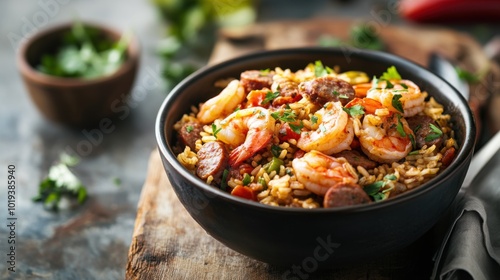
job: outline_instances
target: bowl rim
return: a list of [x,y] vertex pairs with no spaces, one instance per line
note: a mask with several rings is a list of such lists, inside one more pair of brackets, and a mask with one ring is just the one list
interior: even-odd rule
[[167,112],[166,107],[170,103],[192,82],[203,77],[211,71],[227,67],[233,64],[237,64],[257,58],[270,57],[289,54],[315,53],[324,53],[341,54],[345,51],[341,48],[312,46],[308,47],[285,48],[269,50],[262,50],[242,55],[211,65],[206,65],[187,77],[178,84],[168,93],[159,109],[155,123],[155,133],[158,150],[162,156],[173,168],[179,174],[200,190],[222,199],[244,207],[255,208],[261,211],[300,213],[346,213],[372,211],[413,200],[439,186],[451,176],[455,169],[467,163],[467,158],[472,157],[474,149],[476,134],[476,124],[471,110],[465,98],[449,83],[426,68],[398,55],[380,51],[357,49],[351,53],[363,58],[369,57],[373,60],[381,60],[389,62],[396,61],[407,69],[416,69],[424,72],[432,78],[448,88],[442,91],[451,91],[461,102],[454,105],[460,108],[458,112],[466,112],[463,116],[466,129],[463,144],[452,164],[436,177],[430,180],[422,185],[401,194],[391,199],[373,203],[330,208],[316,208],[310,209],[268,205],[231,195],[231,194],[209,185],[191,173],[177,160],[176,156],[167,146],[167,141],[165,133],[165,125]]
[[[134,33],[130,32],[129,42],[127,46],[127,58],[117,70],[110,74],[90,79],[86,79],[78,77],[61,77],[49,75],[36,70],[26,59],[26,53],[35,41],[43,40],[48,35],[69,29],[74,23],[74,21],[66,21],[59,23],[53,24],[42,29],[30,35],[24,40],[21,43],[16,54],[16,60],[20,73],[24,76],[37,83],[49,86],[68,87],[79,87],[93,85],[116,79],[133,70],[140,57],[140,44]],[[106,34],[110,34],[120,37],[122,33],[119,29],[110,26],[106,24],[93,21],[81,20],[81,23],[85,26],[95,28]]]

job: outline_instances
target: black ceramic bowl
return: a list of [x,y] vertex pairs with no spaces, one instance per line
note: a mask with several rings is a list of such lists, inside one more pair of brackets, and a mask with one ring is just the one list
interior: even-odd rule
[[[329,48],[302,48],[259,52],[237,58],[200,70],[183,81],[171,91],[160,108],[155,127],[157,142],[166,173],[179,199],[190,214],[210,235],[230,248],[252,258],[271,264],[288,266],[295,265],[311,267],[332,267],[383,255],[407,246],[428,231],[439,219],[454,199],[463,181],[472,157],[476,128],[471,112],[465,99],[449,84],[424,68],[406,60],[387,53],[357,50],[350,52]],[[217,94],[219,90],[213,86],[216,80],[228,77],[238,78],[240,73],[246,70],[280,67],[298,70],[319,59],[326,65],[338,65],[342,71],[355,70],[365,71],[370,76],[380,76],[389,66],[395,65],[402,77],[413,81],[445,107],[445,112],[451,114],[459,147],[457,155],[452,164],[437,177],[417,188],[385,201],[372,204],[329,209],[303,209],[268,206],[233,196],[207,184],[188,172],[177,160],[172,150],[175,132],[173,126],[190,107]]]

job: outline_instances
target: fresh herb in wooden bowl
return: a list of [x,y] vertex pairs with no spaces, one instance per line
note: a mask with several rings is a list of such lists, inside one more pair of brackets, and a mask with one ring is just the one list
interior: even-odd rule
[[95,28],[86,26],[80,22],[75,22],[70,30],[64,34],[62,44],[54,53],[49,53],[43,55],[37,69],[46,74],[61,77],[69,77],[94,78],[104,76],[113,73],[122,65],[126,58],[126,52],[129,35],[128,33],[124,33],[119,41],[114,42],[107,38],[103,37],[101,33]]

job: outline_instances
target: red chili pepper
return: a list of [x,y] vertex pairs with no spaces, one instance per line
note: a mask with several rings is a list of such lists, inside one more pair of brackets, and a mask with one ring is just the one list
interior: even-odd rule
[[[402,17],[417,22],[459,22],[457,23],[471,22],[475,23],[482,22],[498,22],[500,11],[500,2],[497,0],[477,0],[473,1],[467,0],[421,0],[417,1],[413,0],[402,0],[399,4],[399,12]],[[375,15],[381,19],[387,17],[385,14]]]

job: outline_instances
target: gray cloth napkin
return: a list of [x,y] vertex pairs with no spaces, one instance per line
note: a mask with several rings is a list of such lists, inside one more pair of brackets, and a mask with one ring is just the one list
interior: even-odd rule
[[444,238],[443,243],[437,254],[431,279],[500,279],[500,152],[496,152],[493,157],[478,174],[469,187],[459,193],[451,209],[452,218],[448,233]]

